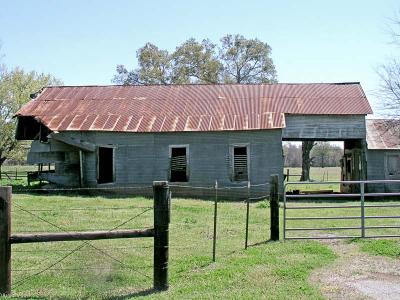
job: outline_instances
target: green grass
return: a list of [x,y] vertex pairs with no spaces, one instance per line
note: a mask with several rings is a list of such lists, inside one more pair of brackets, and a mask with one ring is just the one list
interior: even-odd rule
[[[141,297],[153,299],[188,299],[234,298],[249,299],[258,298],[281,299],[320,299],[321,295],[317,288],[309,285],[308,278],[313,269],[332,263],[336,256],[325,246],[318,242],[265,242],[269,236],[269,208],[263,202],[251,204],[249,239],[251,247],[244,251],[245,203],[225,202],[219,204],[217,255],[217,263],[211,262],[213,206],[213,202],[187,199],[173,199],[172,204],[170,236],[170,291],[155,294],[151,293],[152,279],[152,239],[130,239],[94,241],[91,244],[121,261],[124,266],[88,245],[86,245],[55,266],[55,270],[50,270],[28,279],[20,284],[21,280],[50,265],[64,256],[71,250],[83,244],[79,242],[64,242],[40,244],[25,244],[13,245],[12,263],[13,275],[13,298],[65,298],[72,299],[89,298],[93,299],[138,296],[149,290],[149,295]],[[108,230],[136,215],[152,204],[152,200],[142,198],[86,197],[81,196],[13,194],[12,232],[53,231],[60,230],[19,209],[20,206],[31,211],[38,216],[67,230]],[[120,228],[144,228],[151,227],[153,222],[152,211],[148,211],[139,217],[125,224]],[[127,209],[117,210],[68,210],[72,208],[94,208],[97,207],[122,207]]]
[[[315,167],[311,167],[310,172],[310,181],[317,181],[321,182],[326,181],[337,181],[341,180],[341,171],[340,167],[329,167],[323,168]],[[317,184],[319,185],[311,184],[303,184],[301,185],[289,185],[287,188],[288,191],[291,191],[295,189],[300,189],[301,191],[324,190],[331,190],[335,192],[340,192],[340,184]],[[287,174],[287,169],[289,169],[290,174],[294,174],[301,175],[301,168],[284,168],[284,174]],[[295,182],[300,180],[299,176],[294,177],[290,176],[290,182]]]
[[[1,169],[2,174],[2,178],[0,181],[0,185],[10,185],[16,188],[26,188],[27,186],[27,180],[26,176],[28,171],[37,171],[37,166],[33,165],[19,165],[15,166],[7,165],[3,165]],[[16,171],[18,176],[16,179],[15,177]],[[7,173],[8,177],[4,174],[5,173]],[[25,177],[20,177],[21,175]]]
[[360,244],[360,247],[361,251],[374,255],[387,256],[387,257],[396,258],[400,258],[400,241],[398,240],[390,240],[386,239],[376,240],[365,240],[357,239],[356,242]]

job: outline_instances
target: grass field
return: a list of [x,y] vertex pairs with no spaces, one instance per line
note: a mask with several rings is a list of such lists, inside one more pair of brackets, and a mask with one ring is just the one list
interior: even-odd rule
[[[152,292],[152,239],[131,239],[96,241],[86,243],[78,242],[14,245],[12,257],[13,281],[13,296],[8,298],[109,299],[127,299],[135,297],[146,299],[209,299],[213,298],[234,299],[266,298],[271,299],[322,299],[320,291],[309,283],[309,276],[314,269],[330,265],[336,257],[327,245],[316,241],[265,242],[269,239],[269,205],[263,201],[251,204],[250,214],[249,249],[244,250],[245,204],[241,202],[223,202],[219,204],[217,252],[217,263],[212,263],[213,203],[208,201],[173,198],[172,204],[170,234],[170,288],[168,292],[156,293]],[[109,230],[140,214],[138,217],[124,224],[121,229],[136,229],[153,227],[153,210],[146,210],[152,206],[153,200],[139,197],[131,198],[104,196],[53,195],[23,194],[13,194],[12,232],[59,232],[61,227],[64,231]],[[363,240],[356,239],[347,241],[356,243],[362,251],[375,255],[381,255],[395,258],[400,257],[400,242],[396,240]],[[290,221],[287,227],[330,227],[359,226],[359,220],[326,220],[322,221]],[[359,209],[351,208],[344,210],[294,210],[287,212],[292,216],[314,216],[359,215]],[[311,178],[315,180],[339,180],[340,168],[311,168]],[[293,232],[298,236],[310,234],[316,235],[359,235],[359,230],[343,230],[339,231],[315,231]],[[366,208],[367,215],[400,215],[400,208]],[[399,225],[395,219],[369,220],[367,225]],[[398,234],[398,229],[389,228],[366,231],[370,234]],[[11,181],[16,188],[27,186],[26,182]],[[300,169],[290,169],[291,173],[300,174]],[[342,205],[351,205],[356,203],[346,202]],[[50,266],[48,271],[39,273]],[[74,248],[78,250],[69,255]],[[310,184],[309,189],[316,188]],[[54,264],[63,258],[62,262]],[[54,223],[58,228],[49,224]]]
[[[337,181],[341,180],[341,171],[340,167],[325,167],[327,168],[312,167],[310,170],[310,180],[322,182],[327,181]],[[327,190],[331,190],[335,192],[340,192],[340,184],[321,184],[317,185],[305,184],[300,187],[296,185],[288,185],[287,190],[290,191],[300,188],[303,191],[308,191],[318,189]],[[301,168],[284,168],[284,174],[287,174],[287,170],[289,169],[289,174],[297,175],[301,175]],[[295,182],[300,180],[300,176],[290,176],[290,182]]]
[[[244,203],[221,203],[219,207],[219,220],[217,250],[217,263],[211,263],[213,206],[211,202],[195,200],[174,199],[172,205],[172,218],[170,242],[170,291],[158,294],[149,294],[144,298],[178,298],[182,299],[195,298],[288,298],[320,298],[319,291],[308,283],[307,279],[311,271],[333,261],[335,256],[327,247],[317,242],[289,242],[263,243],[269,238],[269,208],[256,202],[251,208],[250,244],[260,244],[243,251],[244,242],[245,208]],[[152,287],[152,239],[119,240],[89,242],[109,255],[87,245],[55,266],[50,270],[23,281],[25,277],[34,274],[68,254],[67,250],[77,248],[81,243],[75,242],[17,245],[13,245],[13,295],[17,298],[43,297],[70,298],[111,298],[123,295],[134,296]],[[19,209],[20,206],[66,230],[110,229],[141,212],[152,204],[152,200],[142,198],[126,199],[55,196],[45,196],[18,194],[13,197],[13,232],[58,231],[58,229]],[[152,210],[131,221],[121,228],[145,228],[152,226]],[[73,208],[94,208],[96,207],[127,207],[120,210],[69,210]],[[122,265],[108,256],[112,256],[123,263]]]
[[[251,204],[249,239],[252,246],[244,251],[245,204],[240,202],[224,202],[219,204],[217,253],[217,263],[211,262],[213,202],[188,199],[172,199],[170,238],[170,288],[168,292],[152,293],[152,239],[116,240],[96,241],[85,244],[78,242],[14,245],[12,257],[13,279],[13,297],[17,298],[114,299],[126,299],[137,296],[147,299],[209,299],[213,298],[236,299],[264,298],[273,299],[322,299],[319,290],[308,282],[309,275],[314,269],[329,265],[336,257],[326,245],[315,241],[264,242],[269,238],[269,207],[263,202]],[[79,230],[108,230],[141,213],[152,206],[152,200],[143,198],[126,198],[50,195],[13,194],[12,232],[60,231],[55,227],[38,219],[32,213],[68,231]],[[154,212],[150,210],[120,227],[125,228],[147,228],[152,226]],[[31,276],[52,265],[78,246],[83,247],[46,272]],[[298,211],[302,216],[311,212]],[[326,210],[315,213],[327,214]],[[30,210],[31,214],[20,209]],[[376,210],[370,213],[383,213]],[[332,221],[328,226],[335,226]]]

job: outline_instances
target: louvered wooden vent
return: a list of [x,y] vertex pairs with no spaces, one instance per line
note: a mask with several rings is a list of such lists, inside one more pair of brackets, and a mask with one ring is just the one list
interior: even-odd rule
[[248,179],[248,170],[247,151],[247,147],[235,147],[234,150],[234,181],[247,181]]
[[178,148],[171,148],[170,172],[170,181],[173,182],[186,182],[188,181],[187,170],[187,157],[186,148],[184,147],[180,147]]

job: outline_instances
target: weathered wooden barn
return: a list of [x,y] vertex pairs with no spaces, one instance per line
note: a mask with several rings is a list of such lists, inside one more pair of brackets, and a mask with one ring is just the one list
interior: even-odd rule
[[[370,119],[366,121],[367,127],[367,140],[368,146],[367,155],[368,179],[373,180],[380,180],[384,179],[391,180],[400,180],[400,125],[399,120],[387,119]],[[400,189],[400,184],[369,184],[368,189],[369,191],[380,192],[389,192],[394,191],[398,192]]]
[[[120,86],[72,86],[46,87],[17,113],[18,121],[16,138],[20,140],[33,140],[27,161],[32,164],[55,165],[55,170],[44,172],[39,176],[53,183],[66,186],[117,186],[150,185],[153,180],[168,180],[180,185],[197,186],[213,186],[217,179],[220,186],[233,187],[245,185],[249,181],[255,185],[268,181],[271,174],[278,174],[283,179],[282,141],[316,140],[321,141],[344,141],[346,160],[350,161],[346,179],[366,178],[366,115],[373,112],[359,83],[342,83],[322,84],[255,84]],[[258,192],[255,186],[251,193]]]

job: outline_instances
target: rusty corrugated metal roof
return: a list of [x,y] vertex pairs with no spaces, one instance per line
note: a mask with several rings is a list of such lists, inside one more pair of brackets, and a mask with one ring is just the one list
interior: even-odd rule
[[400,120],[388,119],[366,119],[367,131],[367,141],[368,149],[375,150],[395,150],[400,149]]
[[261,84],[181,85],[119,86],[71,86],[47,87],[32,101],[22,107],[16,116],[34,116],[53,131],[74,131],[78,130],[105,131],[152,132],[249,130],[283,128],[285,124],[284,114],[331,114],[344,115],[373,113],[361,87],[357,82],[347,84]]

